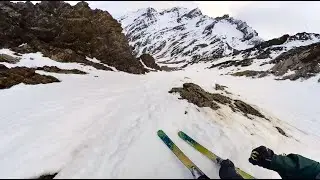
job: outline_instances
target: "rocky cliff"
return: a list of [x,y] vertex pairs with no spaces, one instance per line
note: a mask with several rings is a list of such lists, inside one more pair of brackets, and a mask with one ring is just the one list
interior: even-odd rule
[[138,74],[144,73],[147,71],[137,59],[132,55],[132,51],[125,36],[122,32],[121,26],[108,12],[97,9],[92,10],[86,2],[80,2],[73,6],[67,3],[60,1],[43,1],[34,5],[28,1],[25,3],[21,2],[15,3],[4,1],[0,3],[0,48],[10,48],[17,52],[24,53],[40,51],[46,56],[54,60],[64,62],[78,62],[94,66],[99,69],[109,70],[109,68],[93,62],[87,61],[86,57],[97,58],[103,63],[116,68],[122,71]]

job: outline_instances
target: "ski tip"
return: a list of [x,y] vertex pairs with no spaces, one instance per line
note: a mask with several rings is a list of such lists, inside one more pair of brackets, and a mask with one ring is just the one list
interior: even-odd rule
[[181,137],[185,135],[185,133],[181,131],[179,131],[178,133],[178,137],[179,136]]
[[163,134],[164,134],[164,131],[162,130],[158,130],[157,133],[158,135]]

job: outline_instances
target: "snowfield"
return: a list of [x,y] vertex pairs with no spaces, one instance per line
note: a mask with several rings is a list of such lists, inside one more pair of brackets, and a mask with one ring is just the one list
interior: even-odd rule
[[[67,66],[90,72],[86,75],[71,75],[47,73],[56,77],[63,82],[41,85],[17,85],[9,89],[0,90],[0,178],[31,178],[47,173],[59,172],[55,178],[193,178],[188,170],[164,144],[157,135],[157,130],[162,129],[199,168],[211,178],[219,178],[217,166],[178,137],[177,133],[180,129],[222,158],[229,158],[238,167],[258,178],[281,178],[277,173],[249,164],[248,159],[252,149],[261,145],[269,147],[277,153],[299,153],[320,162],[320,120],[319,97],[320,85],[312,78],[303,82],[295,81],[277,81],[270,77],[255,79],[241,77],[221,76],[222,71],[204,69],[202,64],[193,65],[182,71],[170,72],[152,72],[145,75],[136,75],[120,72],[102,71],[84,67],[71,62]],[[249,103],[271,119],[271,123],[259,118],[249,119],[224,107],[216,111],[206,108],[200,108],[184,100],[179,100],[179,95],[167,93],[173,87],[181,87],[184,82],[193,82],[210,92],[214,92],[215,83],[228,86],[227,91],[232,92],[232,97]],[[280,126],[290,137],[288,138],[278,133],[274,126]],[[42,62],[42,57],[38,54],[33,62]],[[63,68],[64,64],[56,62]]]

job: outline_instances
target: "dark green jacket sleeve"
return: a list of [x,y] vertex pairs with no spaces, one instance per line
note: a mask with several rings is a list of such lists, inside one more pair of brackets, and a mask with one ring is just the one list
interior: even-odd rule
[[279,175],[284,179],[286,179],[291,178],[289,179],[302,178],[315,179],[319,175],[320,171],[320,166],[319,162],[317,162],[297,154],[289,154],[285,156],[283,155],[276,155],[272,158],[271,165],[270,169],[275,171],[279,173]]

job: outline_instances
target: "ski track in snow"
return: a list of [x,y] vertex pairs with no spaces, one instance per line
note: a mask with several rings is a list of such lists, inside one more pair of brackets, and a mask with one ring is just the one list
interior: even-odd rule
[[[0,120],[0,178],[30,178],[46,173],[60,171],[56,178],[192,178],[191,174],[157,136],[156,131],[162,128],[184,153],[211,178],[219,178],[217,166],[178,137],[177,132],[181,130],[188,134],[200,143],[223,158],[229,158],[239,167],[258,178],[280,178],[276,173],[250,164],[247,160],[252,149],[262,144],[272,148],[277,153],[299,153],[316,160],[320,161],[319,140],[320,135],[317,130],[320,124],[317,120],[320,114],[316,103],[320,101],[319,96],[315,96],[320,90],[319,85],[312,80],[302,82],[276,81],[270,78],[256,79],[222,76],[214,70],[200,70],[196,65],[182,71],[172,72],[152,72],[145,75],[133,75],[121,72],[114,72],[92,71],[87,75],[65,75],[50,73],[63,81],[62,82],[43,85],[27,85],[21,84],[5,90],[1,90],[0,97]],[[206,108],[200,108],[183,100],[178,100],[179,95],[167,93],[173,87],[181,87],[184,82],[195,82],[208,91],[214,92],[214,84],[217,83],[228,86],[228,91],[233,93],[233,97],[252,104],[268,116],[280,118],[273,125],[260,119],[249,120],[225,107],[216,112]],[[274,125],[278,125],[294,138],[287,138],[281,135],[275,130]],[[311,104],[302,105],[312,99],[315,104],[315,108]]]

